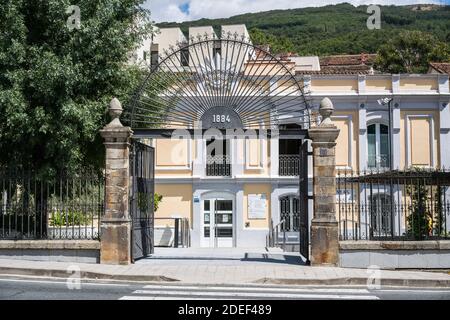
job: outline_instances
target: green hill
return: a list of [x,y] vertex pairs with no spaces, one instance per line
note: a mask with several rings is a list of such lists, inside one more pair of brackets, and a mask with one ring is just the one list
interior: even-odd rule
[[368,17],[367,6],[355,6],[345,3],[322,7],[272,11],[239,15],[224,19],[204,19],[182,23],[159,23],[158,27],[168,27],[179,26],[186,34],[189,26],[200,26],[211,25],[218,31],[221,25],[234,24],[246,24],[254,42],[259,44],[265,42],[270,44],[274,52],[292,51],[304,55],[355,54],[366,52],[376,52],[379,46],[395,35],[401,30],[418,30],[430,33],[442,42],[450,43],[450,6],[424,5],[396,6],[381,6],[381,30],[369,30],[366,25]]

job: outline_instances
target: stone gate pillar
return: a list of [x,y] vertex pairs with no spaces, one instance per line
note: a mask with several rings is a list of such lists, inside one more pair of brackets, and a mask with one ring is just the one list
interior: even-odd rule
[[336,177],[335,152],[336,140],[339,134],[339,129],[333,125],[330,117],[334,109],[331,100],[326,98],[321,101],[319,112],[322,117],[321,125],[309,129],[309,136],[312,141],[313,155],[313,181],[314,203],[314,212],[311,224],[311,256],[310,260],[312,265],[329,265],[338,266],[339,260],[338,223],[336,219]]
[[132,132],[131,128],[122,126],[119,118],[122,113],[122,106],[118,99],[114,98],[111,102],[109,107],[109,111],[112,121],[101,130],[100,133],[104,140],[104,144],[106,149],[106,170],[105,193],[105,211],[104,215],[101,219],[101,245],[100,260],[102,264],[131,264],[131,221],[129,213],[129,149]]

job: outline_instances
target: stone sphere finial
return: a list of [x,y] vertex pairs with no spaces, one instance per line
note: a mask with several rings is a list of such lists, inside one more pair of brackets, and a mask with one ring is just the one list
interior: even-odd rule
[[123,111],[123,110],[122,106],[120,102],[117,98],[113,98],[110,103],[109,108],[109,113],[112,118],[115,119],[120,117]]
[[326,97],[321,101],[320,105],[319,112],[322,118],[322,120],[320,126],[323,126],[332,125],[332,122],[330,117],[334,111],[334,107],[332,102],[329,98]]
[[111,116],[112,120],[109,125],[110,126],[122,126],[121,122],[120,121],[120,117],[122,114],[123,110],[122,106],[120,102],[117,98],[113,98],[110,103],[108,111],[109,111],[109,115]]

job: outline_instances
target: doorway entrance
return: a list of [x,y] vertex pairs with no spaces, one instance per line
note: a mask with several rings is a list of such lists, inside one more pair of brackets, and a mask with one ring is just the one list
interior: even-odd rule
[[234,220],[233,200],[228,197],[211,197],[203,199],[202,204],[202,215],[203,219],[201,243],[201,247],[225,248],[229,248],[233,247],[234,225]]

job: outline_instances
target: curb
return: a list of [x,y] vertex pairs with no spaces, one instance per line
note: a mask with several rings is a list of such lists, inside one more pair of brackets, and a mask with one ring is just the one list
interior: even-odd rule
[[[263,278],[247,283],[250,285],[265,284],[270,285],[313,286],[336,286],[340,285],[351,286],[367,286],[368,278],[356,277],[342,277],[340,278],[304,279],[304,278],[283,279],[277,278]],[[160,275],[137,275],[115,274],[110,274],[88,271],[80,271],[80,275],[81,279],[90,280],[107,280],[120,281],[143,282],[157,282],[180,283],[180,280]],[[385,278],[380,280],[380,286],[404,287],[421,288],[450,288],[450,280],[416,279]],[[0,267],[0,274],[7,275],[48,277],[63,278],[67,278],[71,275],[67,270],[55,269],[40,269],[13,267]]]
[[[350,278],[347,277],[343,278],[319,279],[285,279],[263,278],[252,282],[254,283],[263,284],[294,285],[308,285],[312,286],[319,285],[326,285],[333,286],[337,285],[358,286],[367,286],[368,278]],[[450,288],[450,280],[415,279],[385,279],[380,279],[380,286],[406,287],[425,288]]]
[[[108,274],[96,272],[86,271],[80,271],[80,276],[82,279],[97,280],[112,280],[123,281],[146,282],[175,282],[179,281],[179,280],[159,275],[135,275],[113,274]],[[0,274],[9,275],[14,275],[35,276],[44,277],[67,278],[70,276],[70,273],[65,270],[37,269],[21,268],[7,267],[0,267]]]

